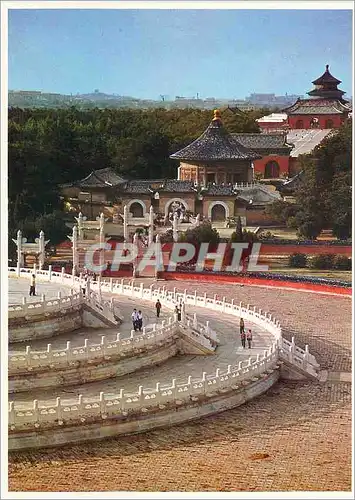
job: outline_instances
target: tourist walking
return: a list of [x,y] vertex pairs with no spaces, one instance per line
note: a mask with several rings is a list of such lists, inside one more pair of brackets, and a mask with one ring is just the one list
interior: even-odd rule
[[246,338],[248,343],[248,347],[249,349],[251,348],[252,340],[252,334],[251,329],[249,329],[246,335]]
[[243,318],[240,318],[240,336],[244,331],[245,333],[245,326]]
[[241,343],[243,348],[246,348],[246,335],[244,331],[243,331],[240,336],[241,338]]
[[175,313],[177,317],[177,321],[181,321],[181,308],[179,308],[176,304],[174,312]]
[[36,296],[36,289],[35,291],[36,285],[36,279],[35,274],[32,274],[31,278],[30,285],[29,295],[32,296]]
[[158,299],[155,305],[156,309],[156,313],[158,319],[159,318],[162,306],[159,299]]
[[83,279],[82,288],[82,293],[85,298],[86,292],[88,278],[88,275],[86,274]]
[[138,327],[138,313],[136,309],[134,309],[131,316],[132,318],[132,322],[134,331],[137,331]]
[[139,310],[137,314],[137,322],[138,330],[141,331],[142,331],[143,321],[143,316],[141,310]]

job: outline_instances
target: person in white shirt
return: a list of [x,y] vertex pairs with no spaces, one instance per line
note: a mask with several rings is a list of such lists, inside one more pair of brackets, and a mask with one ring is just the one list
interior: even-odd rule
[[36,283],[35,278],[35,274],[32,274],[30,284],[30,289],[29,294],[30,296],[34,296],[36,295],[35,291]]
[[136,309],[134,309],[131,316],[132,318],[132,322],[134,331],[137,331],[138,327],[138,313]]

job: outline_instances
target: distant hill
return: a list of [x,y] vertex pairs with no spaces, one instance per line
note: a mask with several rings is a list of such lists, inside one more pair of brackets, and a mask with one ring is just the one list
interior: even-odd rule
[[[108,94],[97,91],[85,94],[67,95],[56,93],[49,93],[38,91],[19,90],[19,91],[10,90],[8,94],[8,103],[9,107],[31,108],[67,108],[73,106],[80,109],[92,109],[96,107],[101,109],[110,108],[114,109],[121,108],[143,109],[162,108],[169,109],[178,108],[182,109],[191,108],[208,110],[218,108],[238,108],[243,111],[261,108],[267,106],[267,102],[259,103],[252,103],[247,100],[237,99],[221,99],[209,98],[205,99],[197,98],[176,97],[173,101],[164,99],[160,100],[140,99],[130,96],[124,96],[113,94]],[[282,107],[285,103],[281,103],[270,102],[269,107],[276,110]]]

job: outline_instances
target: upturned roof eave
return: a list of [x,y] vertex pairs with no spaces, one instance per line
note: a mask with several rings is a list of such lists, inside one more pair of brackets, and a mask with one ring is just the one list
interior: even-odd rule
[[222,161],[226,162],[231,161],[250,161],[263,158],[262,156],[256,153],[253,155],[234,157],[226,157],[224,156],[219,158],[203,157],[190,157],[183,155],[180,156],[172,155],[168,158],[175,160],[191,162],[213,163]]

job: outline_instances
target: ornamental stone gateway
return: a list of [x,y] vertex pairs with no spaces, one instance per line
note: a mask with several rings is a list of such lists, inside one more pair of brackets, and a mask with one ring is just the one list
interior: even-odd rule
[[17,245],[17,265],[18,275],[21,267],[24,267],[26,255],[34,255],[38,260],[39,267],[41,270],[44,266],[45,260],[45,248],[50,240],[45,240],[44,232],[40,230],[39,237],[40,238],[36,238],[34,243],[27,242],[27,238],[23,238],[21,230],[18,230],[17,234],[17,238],[11,240]]

